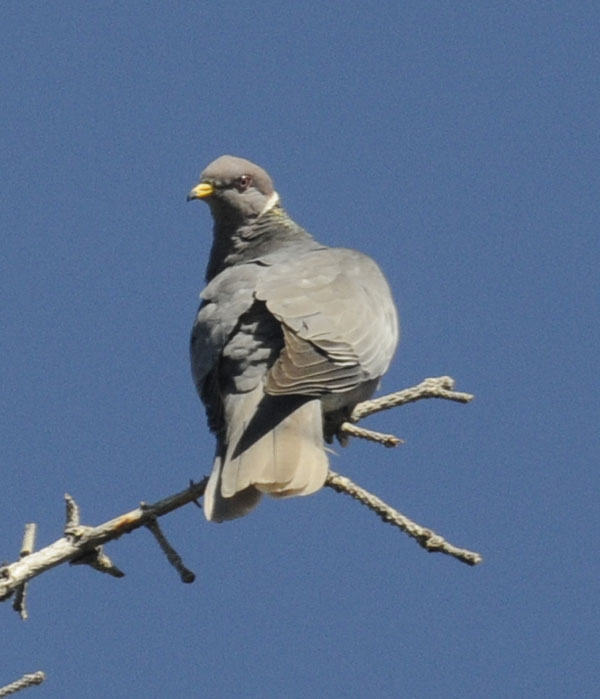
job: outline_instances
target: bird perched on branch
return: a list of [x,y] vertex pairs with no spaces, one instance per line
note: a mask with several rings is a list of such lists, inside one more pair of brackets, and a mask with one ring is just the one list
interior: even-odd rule
[[329,467],[324,442],[330,442],[355,405],[371,396],[390,363],[398,341],[397,314],[388,284],[374,261],[358,251],[323,246],[286,214],[268,174],[256,164],[242,158],[224,155],[208,165],[187,198],[207,201],[214,220],[213,243],[206,272],[206,283],[191,335],[191,362],[194,381],[207,412],[208,422],[217,439],[215,461],[203,500],[206,519],[218,522],[243,516],[257,505],[263,493],[278,497],[310,494],[323,487]]

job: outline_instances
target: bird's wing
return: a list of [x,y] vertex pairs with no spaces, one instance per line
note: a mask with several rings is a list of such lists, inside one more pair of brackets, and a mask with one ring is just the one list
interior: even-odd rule
[[308,252],[293,259],[280,260],[265,269],[257,281],[255,297],[265,302],[268,310],[282,325],[285,347],[267,376],[266,389],[268,393],[318,395],[351,391],[367,381],[378,379],[388,368],[398,340],[398,320],[388,284],[376,264],[368,257],[356,251],[340,248],[323,248]]
[[202,394],[202,388],[206,378],[214,367],[227,342],[237,325],[241,316],[246,313],[255,301],[253,294],[259,269],[254,265],[241,265],[226,269],[209,283],[200,295],[202,300],[193,326],[190,342],[190,350],[192,373],[198,391]]

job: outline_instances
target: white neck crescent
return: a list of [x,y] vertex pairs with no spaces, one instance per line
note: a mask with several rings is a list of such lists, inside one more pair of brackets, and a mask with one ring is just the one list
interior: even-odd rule
[[264,207],[260,213],[259,217],[263,215],[272,209],[279,201],[279,195],[275,190],[268,199]]

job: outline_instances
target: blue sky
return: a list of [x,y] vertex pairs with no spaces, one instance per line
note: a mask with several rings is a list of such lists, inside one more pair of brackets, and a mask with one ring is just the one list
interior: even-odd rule
[[430,555],[358,505],[328,490],[309,498],[264,503],[250,517],[229,524],[209,525],[192,505],[163,519],[163,528],[198,579],[183,586],[144,530],[107,547],[127,576],[119,581],[83,568],[59,568],[31,583],[26,624],[4,604],[0,686],[29,670],[45,669],[49,680],[35,691],[39,697],[533,697],[595,696],[598,683],[598,565],[593,536],[598,527],[598,351],[600,11],[596,3],[360,3],[247,3],[243,2],[5,3],[0,11],[0,144],[2,155],[0,288],[2,300],[0,559],[15,558],[26,521],[38,522],[40,547],[61,536],[64,491],[78,499],[86,523],[95,524],[181,489],[210,470],[213,443],[189,375],[187,342],[211,240],[208,207],[184,199],[206,164],[225,152],[249,158],[269,169],[289,213],[324,243],[359,248],[377,259],[390,281],[400,310],[404,338],[381,390],[394,391],[431,376],[449,374],[477,399],[468,406],[428,401],[372,418],[369,424],[407,440],[397,451],[354,443],[332,459],[332,466],[455,543],[483,552],[486,562],[475,570],[440,555]]

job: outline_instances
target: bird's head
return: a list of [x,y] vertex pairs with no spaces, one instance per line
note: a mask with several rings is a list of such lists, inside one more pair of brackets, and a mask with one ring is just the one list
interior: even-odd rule
[[228,155],[224,155],[211,162],[201,175],[200,183],[191,190],[187,197],[188,201],[194,199],[203,199],[209,204],[214,218],[217,222],[223,220],[236,220],[242,222],[248,222],[255,219],[275,206],[280,200],[270,177],[262,168],[245,159]]

